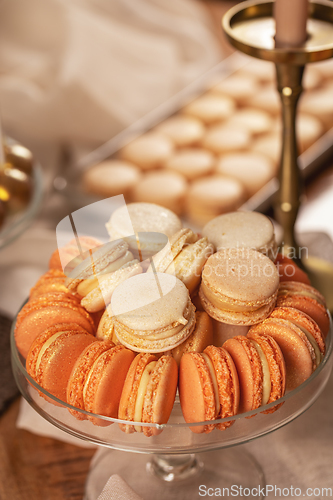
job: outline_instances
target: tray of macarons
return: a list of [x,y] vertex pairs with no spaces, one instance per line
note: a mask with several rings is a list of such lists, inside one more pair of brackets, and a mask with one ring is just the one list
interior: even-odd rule
[[[84,155],[77,161],[73,161],[70,169],[66,168],[66,182],[57,183],[75,206],[82,206],[99,199],[124,193],[127,202],[146,202],[160,204],[172,210],[195,227],[202,227],[211,219],[223,213],[243,207],[250,210],[264,211],[269,208],[277,187],[277,174],[281,150],[281,111],[280,98],[276,89],[274,64],[236,54],[221,63],[176,96],[92,152]],[[304,78],[304,92],[300,100],[297,127],[299,141],[300,167],[304,178],[312,175],[322,167],[333,152],[333,98],[333,61],[311,64],[306,68]]]
[[12,331],[12,362],[16,381],[24,397],[45,418],[62,429],[85,440],[123,450],[166,453],[194,452],[220,448],[251,440],[274,430],[294,419],[309,407],[323,390],[332,369],[332,328],[324,297],[311,285],[307,276],[292,260],[278,253],[273,226],[269,218],[256,212],[231,212],[211,220],[199,234],[183,226],[178,216],[169,210],[155,204],[133,203],[114,210],[106,226],[111,240],[105,244],[90,235],[74,238],[50,256],[49,269],[32,288],[28,299],[17,315]]

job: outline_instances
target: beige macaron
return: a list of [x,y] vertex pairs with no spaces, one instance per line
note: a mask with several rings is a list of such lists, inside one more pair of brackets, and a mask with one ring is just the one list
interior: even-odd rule
[[276,303],[279,280],[277,268],[271,260],[261,253],[249,248],[225,248],[214,254],[207,261],[203,270],[199,294],[203,306],[207,313],[216,320],[221,322],[239,325],[252,325],[264,320],[272,311]]
[[227,119],[232,115],[236,107],[234,100],[227,96],[218,95],[211,93],[207,93],[199,97],[187,105],[182,110],[182,112],[187,115],[193,116],[203,121],[204,123],[209,124]]
[[191,294],[195,291],[199,284],[201,279],[201,273],[204,265],[208,258],[214,251],[214,246],[210,243],[206,237],[201,238],[190,229],[184,228],[171,237],[168,245],[153,257],[151,266],[148,268],[148,272],[156,271],[174,275],[182,281],[186,286]]
[[249,132],[253,135],[256,135],[266,133],[270,131],[273,125],[273,121],[269,113],[263,110],[252,108],[247,107],[239,110],[233,114],[233,116],[229,119],[228,124],[231,127],[239,127],[243,128]]
[[[296,123],[296,130],[299,148],[299,152],[302,153],[308,149],[312,145],[324,134],[325,130],[323,125],[319,118],[313,115],[303,112],[299,112],[297,116]],[[282,124],[280,119],[276,124],[275,130],[282,134]]]
[[281,99],[279,94],[275,86],[271,85],[262,85],[256,94],[251,96],[247,103],[249,107],[263,110],[270,113],[272,116],[276,117],[281,115]]
[[203,139],[202,144],[203,147],[214,152],[214,153],[219,154],[248,149],[251,143],[251,133],[244,126],[240,126],[236,124],[230,125],[224,123],[216,125],[209,128]]
[[141,173],[138,167],[128,162],[119,160],[107,160],[99,164],[95,165],[86,171],[83,175],[83,184],[86,191],[102,196],[114,196],[122,194],[128,199],[133,188],[141,178]]
[[156,130],[170,138],[178,147],[187,147],[198,143],[202,138],[205,132],[205,127],[202,121],[192,116],[176,115],[164,121],[156,127]]
[[226,154],[220,157],[217,163],[216,173],[221,175],[228,176],[238,179],[243,185],[249,198],[253,195],[266,184],[269,180],[273,178],[275,174],[275,165],[271,159],[259,153],[248,151],[244,152]]
[[216,157],[211,151],[201,148],[183,148],[175,153],[171,158],[166,161],[165,166],[167,168],[175,171],[185,176],[190,181],[199,177],[205,176],[212,172],[216,164]]
[[170,138],[163,134],[156,132],[149,132],[135,139],[123,147],[120,152],[120,157],[124,160],[128,161],[140,167],[141,169],[146,170],[159,167],[170,157],[174,150],[174,143]]
[[106,226],[109,235],[111,240],[115,240],[143,232],[156,232],[164,234],[168,237],[180,230],[182,227],[182,223],[178,216],[170,210],[157,204],[149,203],[130,203],[115,210],[112,214]]
[[190,220],[197,225],[202,226],[212,219],[220,214],[236,210],[239,208],[245,199],[245,194],[243,185],[236,179],[219,175],[212,175],[212,176],[201,178],[193,182],[188,191],[185,204],[186,208],[186,212]]
[[226,95],[233,98],[238,104],[242,105],[246,103],[251,96],[255,95],[258,91],[258,84],[256,78],[250,75],[239,75],[238,73],[234,73],[215,84],[211,87],[210,91],[214,93],[219,94]]
[[254,140],[251,146],[251,151],[259,153],[270,158],[273,162],[277,171],[280,161],[282,146],[282,138],[281,133],[276,130],[269,133],[263,135]]
[[187,191],[187,182],[184,176],[174,171],[160,170],[161,171],[151,172],[145,175],[136,185],[132,192],[132,198],[134,202],[156,203],[161,205],[178,214],[182,213],[184,197]]
[[255,78],[259,82],[263,83],[272,82],[276,82],[276,71],[274,63],[257,59],[251,58],[253,57],[248,57],[248,63],[243,66],[237,73],[237,74],[241,76],[245,75],[249,75]]
[[333,122],[333,87],[326,86],[314,91],[304,93],[300,101],[299,106],[300,112],[307,113],[316,117],[320,119],[326,129],[332,128]]
[[333,61],[332,59],[328,59],[317,63],[311,64],[320,74],[323,80],[331,80],[333,77]]
[[177,278],[168,274],[156,273],[146,273],[134,277],[124,282],[114,291],[111,302],[111,312],[116,336],[122,344],[137,352],[148,352],[155,353],[168,351],[178,346],[190,336],[195,327],[195,308],[190,300],[189,293],[185,285]]
[[204,227],[202,232],[215,247],[218,250],[229,248],[240,248],[244,247],[253,249],[267,255],[272,261],[276,261],[277,251],[277,246],[273,224],[269,218],[262,214],[257,212],[233,212],[222,215],[208,222]]

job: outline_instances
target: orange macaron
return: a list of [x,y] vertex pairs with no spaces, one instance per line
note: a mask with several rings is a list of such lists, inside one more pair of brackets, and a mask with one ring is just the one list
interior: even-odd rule
[[297,309],[290,307],[276,307],[269,317],[282,319],[290,321],[302,330],[306,335],[313,347],[315,351],[316,357],[316,363],[318,367],[326,351],[325,339],[317,323],[309,316],[305,313]]
[[[171,355],[163,355],[158,359],[154,354],[146,353],[140,353],[134,359],[128,372],[121,397],[119,408],[119,419],[136,422],[162,424],[168,422],[173,406],[177,389],[178,375],[177,363]],[[159,434],[163,431],[155,427],[132,425],[128,424],[119,424],[121,429],[126,433],[139,432],[143,432],[147,437]]]
[[195,326],[193,333],[181,344],[175,348],[170,351],[172,355],[175,359],[178,365],[179,365],[182,356],[187,352],[201,352],[208,346],[213,344],[213,322],[209,315],[205,312],[200,311],[196,311],[195,314],[196,319]]
[[309,378],[318,365],[316,351],[314,347],[315,337],[312,335],[312,341],[309,340],[311,327],[308,323],[308,330],[299,326],[294,322],[280,317],[269,317],[263,322],[252,327],[249,331],[248,335],[256,334],[263,335],[269,335],[274,338],[282,351],[286,366],[286,389],[293,390]]
[[[58,249],[53,252],[50,258],[49,263],[49,269],[56,269],[61,271],[65,270],[66,266],[71,263],[72,263],[69,267],[70,269],[75,267],[82,259],[81,255],[92,249],[101,246],[102,242],[95,238],[87,236],[82,236],[76,239],[75,238],[68,242],[65,246]],[[73,259],[79,258],[77,262]],[[69,270],[68,268],[66,274],[68,274]]]
[[293,281],[289,281],[287,282],[281,282],[279,287],[277,301],[277,306],[284,306],[296,308],[310,316],[319,326],[325,338],[328,333],[330,325],[330,321],[326,305],[325,299],[321,293],[313,287],[304,283]]
[[268,335],[257,335],[255,332],[251,333],[252,327],[246,337],[242,336],[237,336],[226,341],[223,346],[230,354],[235,364],[238,373],[240,386],[240,403],[239,412],[242,413],[257,409],[261,406],[274,402],[283,396],[285,391],[286,377],[286,372],[284,360],[282,353],[276,341]]
[[63,292],[64,293],[71,294],[65,285],[65,281],[66,277],[63,272],[57,269],[51,269],[41,276],[34,286],[30,289],[29,299],[31,300],[46,294],[51,293]]
[[26,358],[31,345],[35,338],[49,327],[58,323],[75,323],[91,334],[95,333],[95,328],[93,320],[89,314],[77,301],[74,297],[70,297],[65,293],[51,293],[37,298],[28,302],[21,310],[18,314],[14,334],[17,347],[22,356]]
[[286,281],[292,281],[301,282],[309,285],[311,284],[309,278],[305,272],[291,259],[285,256],[278,252],[275,263],[278,269],[280,280],[281,282]]
[[[27,356],[26,367],[29,374],[41,387],[60,400],[66,402],[67,398],[66,396],[67,384],[73,367],[77,359],[83,350],[90,344],[95,341],[95,337],[76,324],[74,323],[59,323],[51,326],[42,333],[37,336],[33,342]],[[53,403],[55,401],[49,400]]]
[[[224,418],[231,417],[237,414],[238,410],[240,393],[239,388],[239,381],[235,365],[230,355],[225,349],[211,345],[206,348],[203,353],[199,353],[189,352],[184,354],[181,359],[179,373],[179,392],[180,402],[184,418],[187,423],[204,422]],[[231,422],[217,424],[206,424],[189,427],[195,433],[209,433],[216,427],[222,431],[233,423]]]
[[[67,387],[67,402],[77,408],[88,412],[113,418],[117,418],[120,398],[126,376],[129,368],[135,356],[133,352],[120,345],[116,346],[111,342],[96,340],[85,348],[77,359],[70,375]],[[110,422],[88,415],[87,418],[97,425],[104,426]],[[85,419],[85,414],[71,409],[71,413],[77,418],[81,420]]]

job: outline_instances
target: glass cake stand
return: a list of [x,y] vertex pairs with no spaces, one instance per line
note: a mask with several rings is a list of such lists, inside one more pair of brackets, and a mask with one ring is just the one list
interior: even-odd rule
[[[93,417],[93,421],[76,419],[69,410],[74,408],[53,396],[38,385],[28,374],[25,368],[25,362],[17,350],[14,337],[15,321],[11,333],[11,350],[13,371],[18,386],[24,398],[40,415],[57,427],[76,437],[104,447],[98,451],[93,460],[88,478],[85,500],[96,500],[111,474],[117,473],[139,494],[146,500],[156,499],[167,500],[177,499],[192,500],[201,497],[199,488],[220,488],[229,488],[233,485],[241,485],[245,495],[251,498],[264,498],[258,491],[258,487],[265,487],[264,475],[256,461],[241,448],[231,448],[237,445],[246,443],[280,428],[295,419],[310,407],[322,392],[329,378],[333,362],[332,322],[326,341],[326,354],[319,366],[306,382],[277,401],[250,412],[233,416],[234,424],[223,431],[215,429],[207,434],[196,434],[190,430],[203,423],[186,424],[183,418],[178,398],[177,397],[168,424],[137,424],[138,428],[143,426],[154,427],[162,432],[158,435],[147,438],[141,431],[130,434],[123,433],[118,424],[126,421],[93,414],[78,410],[83,418],[88,416]],[[231,421],[229,417],[208,423],[220,423]],[[267,411],[278,405],[278,410],[271,413]],[[135,452],[130,454],[123,451]]]

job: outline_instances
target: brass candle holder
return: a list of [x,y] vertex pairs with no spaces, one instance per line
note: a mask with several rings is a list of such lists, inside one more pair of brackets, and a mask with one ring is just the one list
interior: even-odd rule
[[333,293],[332,289],[333,271],[333,265],[321,259],[302,256],[295,237],[295,224],[300,204],[302,179],[298,165],[298,153],[296,131],[296,120],[297,104],[302,91],[302,80],[305,64],[321,61],[333,57],[333,3],[325,0],[317,1],[309,4],[309,16],[307,28],[308,36],[304,44],[298,47],[290,47],[276,48],[274,39],[275,33],[275,24],[273,16],[274,1],[258,0],[242,2],[229,10],[225,15],[222,21],[222,27],[230,43],[237,49],[246,54],[257,58],[276,63],[277,86],[282,102],[282,149],[279,176],[279,189],[274,206],[275,216],[283,229],[282,252],[294,258],[308,273],[314,285],[322,291],[326,297],[330,309],[333,309]]

